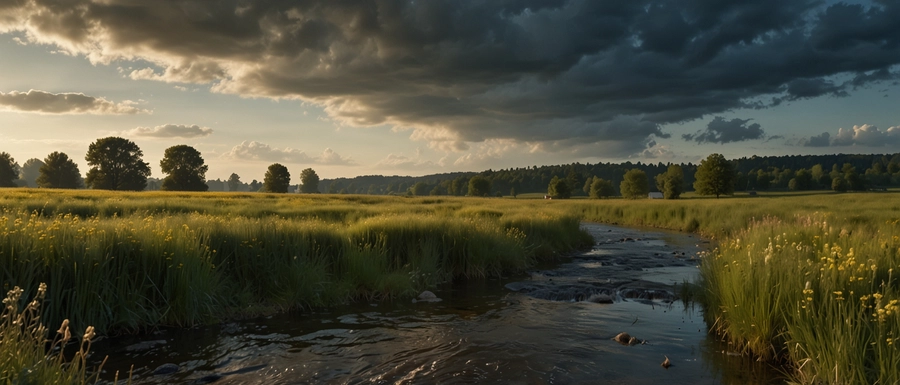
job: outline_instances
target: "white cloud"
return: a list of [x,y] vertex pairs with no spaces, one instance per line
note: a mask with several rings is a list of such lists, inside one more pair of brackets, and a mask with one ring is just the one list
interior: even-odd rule
[[211,128],[194,125],[165,124],[151,128],[147,127],[139,127],[125,131],[121,134],[128,136],[153,137],[156,138],[190,138],[205,137],[210,135],[214,132]]
[[875,126],[867,124],[861,125],[854,125],[852,129],[839,128],[837,135],[832,139],[832,146],[846,146],[855,145],[875,147],[881,147],[887,145],[893,145],[900,144],[900,126],[890,127],[885,131],[881,131]]
[[136,102],[126,100],[117,104],[104,98],[88,96],[81,93],[52,93],[33,89],[26,92],[12,91],[8,93],[0,92],[0,108],[13,111],[47,114],[82,114],[105,115],[121,115],[145,113],[150,113],[150,111],[136,107]]
[[272,147],[266,144],[254,141],[245,141],[240,144],[235,146],[229,151],[223,154],[223,157],[239,160],[245,160],[274,162],[297,163],[305,164],[310,163],[314,163],[315,159],[309,156],[304,152],[300,150],[287,147],[283,148]]
[[374,165],[377,168],[413,170],[421,171],[438,167],[438,165],[434,162],[417,158],[411,158],[404,155],[390,153],[383,159]]
[[317,159],[317,163],[325,165],[354,165],[357,163],[350,157],[343,157],[329,148],[326,148],[323,152],[321,156]]

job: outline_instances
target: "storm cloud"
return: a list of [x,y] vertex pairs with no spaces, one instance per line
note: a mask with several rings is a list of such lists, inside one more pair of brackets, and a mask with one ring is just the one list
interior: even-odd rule
[[149,113],[149,111],[135,107],[136,103],[128,101],[116,103],[103,98],[88,96],[81,93],[52,93],[33,89],[26,92],[12,91],[8,93],[0,92],[0,108],[5,108],[9,110],[34,113],[53,114],[80,114],[113,115]]
[[[465,151],[472,144],[494,139],[509,140],[552,151],[571,147],[614,148],[637,155],[665,134],[664,125],[689,121],[744,108],[764,108],[787,101],[828,96],[841,96],[855,88],[897,79],[896,66],[900,61],[900,2],[876,1],[870,6],[843,4],[826,5],[816,0],[707,1],[615,0],[500,0],[494,1],[454,0],[415,1],[397,0],[325,1],[180,1],[72,0],[59,7],[55,1],[24,0],[0,7],[0,31],[24,33],[24,42],[56,45],[61,50],[102,64],[125,59],[144,66],[126,75],[134,79],[210,85],[213,91],[244,96],[299,100],[323,106],[334,121],[351,126],[391,125],[443,151]],[[710,128],[693,136],[692,140],[723,143],[763,135],[757,124],[736,130]]]
[[715,117],[707,126],[706,130],[700,131],[695,134],[688,134],[682,135],[683,139],[689,141],[693,140],[699,143],[720,143],[720,144],[750,140],[763,139],[766,137],[759,123],[755,123],[748,125],[749,119],[738,119],[726,120],[722,117]]

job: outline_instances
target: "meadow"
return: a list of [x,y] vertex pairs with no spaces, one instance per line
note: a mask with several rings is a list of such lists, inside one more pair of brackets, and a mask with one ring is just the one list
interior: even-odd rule
[[508,274],[591,244],[591,238],[577,227],[582,220],[633,226],[649,226],[699,233],[715,240],[718,246],[702,259],[700,282],[693,298],[703,305],[710,329],[728,339],[735,352],[784,363],[799,383],[900,383],[900,353],[894,339],[900,336],[900,286],[892,268],[900,263],[900,195],[893,193],[767,195],[669,200],[557,200],[494,198],[418,198],[351,195],[284,195],[217,193],[124,193],[14,189],[0,196],[0,274],[5,290],[22,287],[21,299],[36,297],[40,282],[48,284],[42,311],[44,324],[56,325],[68,317],[74,331],[93,326],[100,333],[134,332],[161,325],[185,326],[287,310],[323,306],[345,301],[408,299],[420,291],[455,278],[473,278]]

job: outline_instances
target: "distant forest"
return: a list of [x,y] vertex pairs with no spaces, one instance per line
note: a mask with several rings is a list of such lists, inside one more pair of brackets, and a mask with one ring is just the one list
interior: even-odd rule
[[[657,175],[665,172],[669,164],[657,163],[626,162],[622,163],[574,164],[546,166],[534,166],[521,168],[437,174],[416,177],[375,175],[350,178],[324,179],[318,184],[321,193],[331,193],[390,195],[466,195],[470,178],[479,174],[491,182],[491,195],[512,195],[526,193],[547,193],[549,183],[554,176],[566,179],[572,188],[573,195],[587,195],[584,186],[589,178],[597,177],[610,181],[617,189],[626,171],[635,168],[643,170],[649,178],[651,191],[658,191],[653,181]],[[831,189],[833,177],[850,172],[860,175],[868,188],[882,188],[900,185],[900,153],[892,154],[858,155],[846,154],[826,155],[755,156],[731,160],[737,172],[735,191],[763,190],[787,190],[791,187],[798,190]],[[684,171],[685,191],[693,191],[694,175],[698,167],[695,163],[680,164]]]
[[[657,175],[665,172],[669,164],[657,163],[626,162],[622,163],[573,164],[529,167],[473,172],[456,172],[413,177],[370,175],[348,178],[322,179],[319,184],[319,193],[386,195],[468,195],[468,180],[477,174],[491,181],[491,195],[510,195],[528,193],[547,193],[549,183],[555,176],[569,181],[573,196],[586,196],[585,182],[596,177],[611,181],[617,191],[626,171],[636,168],[645,172],[650,182],[650,191],[658,191],[654,181]],[[832,189],[832,180],[836,175],[844,176],[849,172],[858,174],[868,190],[890,187],[900,187],[900,153],[867,155],[851,154],[821,155],[755,156],[731,160],[737,172],[735,191],[798,190]],[[693,191],[694,175],[698,165],[691,163],[681,164],[684,172],[684,191]],[[256,192],[262,188],[262,182],[254,180],[249,183],[239,182],[237,192]],[[206,180],[210,191],[231,191],[226,180]],[[147,190],[158,190],[161,182],[155,178],[148,178]],[[298,184],[292,184],[290,192],[298,192]]]

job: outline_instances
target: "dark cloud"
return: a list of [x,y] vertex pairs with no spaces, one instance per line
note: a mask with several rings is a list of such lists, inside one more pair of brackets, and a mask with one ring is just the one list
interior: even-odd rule
[[695,134],[688,134],[682,135],[683,139],[689,141],[693,140],[699,143],[718,143],[722,144],[726,143],[767,138],[759,123],[747,124],[751,119],[733,119],[729,121],[721,117],[715,117],[707,126],[706,130],[699,131]]
[[[101,64],[123,59],[151,65],[131,71],[130,78],[211,85],[214,91],[245,96],[298,99],[324,106],[334,121],[359,126],[387,124],[410,130],[414,138],[430,141],[434,148],[457,151],[487,139],[512,140],[552,149],[576,140],[583,145],[624,146],[633,154],[645,150],[652,139],[664,136],[660,125],[694,120],[743,108],[763,108],[786,101],[825,96],[841,96],[853,88],[897,79],[891,69],[900,63],[900,2],[883,0],[871,7],[843,4],[826,5],[818,0],[766,0],[752,1],[688,0],[675,2],[658,0],[464,0],[258,1],[240,0],[197,2],[182,1],[70,0],[24,0],[0,7],[0,31],[25,31],[26,41],[52,44]],[[759,135],[750,125],[739,130],[709,131],[691,137],[720,143]],[[623,118],[633,123],[628,130],[615,128]]]
[[822,134],[815,136],[811,136],[808,140],[803,143],[803,146],[810,147],[828,147],[830,144],[830,134],[827,132],[823,132]]
[[128,101],[116,103],[103,98],[88,96],[81,93],[62,93],[56,94],[38,90],[30,90],[26,92],[12,91],[8,93],[0,92],[0,108],[24,112],[51,114],[81,114],[112,115],[149,113],[149,111],[135,107],[135,103]]

